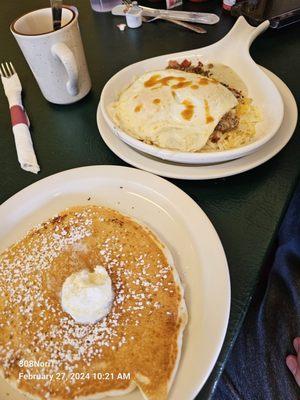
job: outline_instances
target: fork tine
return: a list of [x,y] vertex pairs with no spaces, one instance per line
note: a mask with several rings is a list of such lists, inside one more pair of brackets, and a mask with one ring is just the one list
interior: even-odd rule
[[8,78],[7,71],[6,73],[5,67],[3,63],[1,63],[1,75],[7,78]]
[[13,66],[12,62],[10,62],[11,69],[12,69],[14,75],[16,72],[14,66]]
[[5,64],[8,71],[9,76],[10,78],[13,74],[13,72],[12,72],[8,63],[7,61]]
[[4,63],[2,63],[3,70],[5,71],[5,77],[8,78],[10,77],[9,70],[8,72]]

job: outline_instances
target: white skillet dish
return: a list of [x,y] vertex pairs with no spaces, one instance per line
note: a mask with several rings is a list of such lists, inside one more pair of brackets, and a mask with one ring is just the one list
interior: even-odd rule
[[118,138],[111,130],[105,121],[99,104],[97,114],[97,121],[100,134],[106,144],[116,155],[129,164],[136,167],[164,177],[177,179],[202,180],[222,178],[239,174],[252,169],[271,159],[286,145],[293,135],[298,119],[297,105],[292,93],[282,80],[266,69],[261,67],[263,70],[276,85],[283,99],[284,105],[284,116],[282,124],[274,137],[254,152],[241,158],[221,163],[204,165],[185,164],[174,163],[155,158],[144,153],[137,151]]
[[[121,70],[108,81],[101,94],[100,105],[104,118],[109,127],[119,138],[132,147],[140,151],[162,159],[174,162],[189,164],[206,164],[227,161],[244,156],[253,152],[273,137],[281,125],[284,112],[283,102],[280,94],[275,85],[253,60],[249,53],[250,47],[255,38],[269,26],[269,22],[265,21],[256,28],[247,23],[244,17],[240,17],[232,29],[223,39],[212,45],[195,50],[171,54],[148,59],[131,65]],[[194,153],[182,152],[159,148],[145,143],[132,137],[117,127],[110,117],[107,111],[108,105],[117,100],[121,92],[137,78],[147,72],[166,68],[170,60],[182,61],[186,58],[196,64],[199,60],[205,64],[212,63],[219,63],[227,65],[235,71],[246,85],[248,89],[248,96],[253,99],[254,104],[259,107],[264,118],[256,127],[256,136],[253,142],[245,146],[230,150],[205,153],[198,152]]]

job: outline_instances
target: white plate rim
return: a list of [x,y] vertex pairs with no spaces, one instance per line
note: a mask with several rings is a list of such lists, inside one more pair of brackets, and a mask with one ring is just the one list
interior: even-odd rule
[[[56,196],[59,185],[63,185],[66,180],[77,177],[85,178],[89,177],[93,174],[101,177],[102,172],[107,180],[108,173],[114,173],[119,177],[137,179],[145,185],[150,184],[159,191],[163,189],[169,192],[170,201],[175,198],[178,201],[183,202],[186,217],[193,221],[193,224],[189,224],[189,230],[194,233],[194,237],[198,237],[199,228],[204,226],[208,233],[202,241],[197,240],[197,250],[201,253],[207,244],[205,241],[213,240],[213,250],[211,254],[214,258],[212,262],[215,268],[223,273],[222,279],[220,281],[219,290],[226,295],[220,304],[223,308],[222,315],[222,321],[218,321],[222,327],[217,334],[218,338],[218,342],[213,352],[209,365],[207,365],[206,372],[193,387],[193,393],[185,400],[191,400],[196,396],[203,386],[210,374],[216,362],[221,350],[226,335],[230,312],[231,294],[230,276],[226,256],[221,241],[215,229],[209,219],[199,205],[189,196],[175,185],[168,181],[162,178],[147,172],[128,167],[115,166],[109,165],[96,165],[76,168],[60,172],[40,180],[23,189],[11,197],[0,205],[0,218],[4,221],[11,221],[12,209],[15,213],[19,206],[24,209],[26,202],[34,197],[34,193],[40,192],[50,187],[52,198]],[[196,355],[198,361],[200,355]]]
[[115,154],[124,161],[133,166],[164,177],[176,179],[195,180],[205,180],[222,178],[239,174],[255,168],[269,160],[277,154],[288,142],[292,136],[296,127],[298,118],[298,111],[296,102],[292,93],[285,83],[272,72],[263,67],[261,67],[275,84],[280,92],[284,102],[285,112],[282,124],[275,136],[257,150],[251,154],[234,160],[221,163],[206,165],[184,165],[173,163],[166,163],[162,160],[157,159],[153,159],[146,155],[138,152],[122,141],[110,130],[103,117],[99,101],[96,117],[99,133],[105,143],[110,149]]

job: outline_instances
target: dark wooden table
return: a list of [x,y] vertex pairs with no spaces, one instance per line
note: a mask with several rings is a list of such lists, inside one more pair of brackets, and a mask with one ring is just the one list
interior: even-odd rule
[[[81,166],[99,164],[126,165],[108,149],[100,137],[96,124],[96,110],[101,90],[108,79],[123,67],[142,59],[168,53],[198,48],[212,43],[222,38],[235,21],[226,13],[221,13],[220,1],[211,0],[205,4],[185,3],[185,9],[218,11],[222,19],[217,25],[208,27],[208,35],[199,35],[163,21],[147,24],[139,29],[127,29],[121,33],[116,26],[123,18],[92,12],[88,0],[72,1],[79,8],[81,29],[94,90],[83,100],[74,105],[59,106],[48,103],[43,97],[14,39],[9,31],[9,22],[26,11],[47,5],[44,0],[28,0],[24,2],[13,0],[0,5],[0,61],[12,60],[18,72],[24,89],[24,100],[32,125],[32,135],[42,171],[36,176],[21,170],[17,161],[6,98],[0,88],[0,202],[4,201],[23,188],[40,179],[60,171]],[[271,250],[283,214],[288,204],[300,172],[300,131],[298,127],[290,143],[274,158],[258,168],[234,177],[210,181],[174,181],[202,207],[218,231],[228,258],[232,287],[232,300],[231,313],[227,335],[222,351],[211,377],[196,399],[210,399],[214,389],[245,316],[246,312]],[[300,25],[294,25],[278,31],[269,30],[255,41],[251,51],[255,60],[282,78],[292,90],[298,101],[300,97],[300,81],[298,73],[300,69]]]

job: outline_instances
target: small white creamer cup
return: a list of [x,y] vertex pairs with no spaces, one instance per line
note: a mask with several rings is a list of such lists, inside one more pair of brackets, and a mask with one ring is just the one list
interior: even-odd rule
[[52,12],[51,8],[45,8],[32,11],[18,18],[11,24],[10,29],[21,49],[26,60],[30,67],[45,98],[50,102],[58,104],[68,104],[73,103],[83,98],[91,90],[91,83],[78,24],[78,10],[74,7],[64,7],[62,9],[62,28],[58,30],[53,30],[52,19]]

